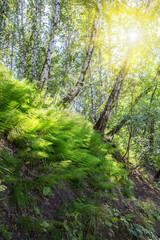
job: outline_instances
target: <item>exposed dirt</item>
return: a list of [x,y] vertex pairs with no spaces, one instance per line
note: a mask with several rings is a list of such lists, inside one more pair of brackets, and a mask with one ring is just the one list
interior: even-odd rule
[[160,190],[157,189],[152,183],[148,181],[143,179],[138,171],[132,171],[129,176],[133,183],[133,193],[135,197],[135,198],[139,199],[143,201],[153,202],[157,207],[160,211]]

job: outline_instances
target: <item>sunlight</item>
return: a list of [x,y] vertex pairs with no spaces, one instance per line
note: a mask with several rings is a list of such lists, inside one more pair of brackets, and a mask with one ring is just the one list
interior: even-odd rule
[[128,34],[128,40],[130,43],[134,43],[138,42],[138,41],[140,38],[140,32],[136,29],[131,29],[129,30],[127,36]]

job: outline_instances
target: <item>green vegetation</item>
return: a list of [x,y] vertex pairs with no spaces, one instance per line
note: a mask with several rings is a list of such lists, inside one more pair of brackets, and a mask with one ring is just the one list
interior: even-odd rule
[[160,234],[160,134],[160,50],[159,46],[160,38],[160,0],[28,0],[0,0],[0,239],[5,240],[144,240],[160,240]]
[[[112,144],[102,141],[101,136],[92,129],[92,125],[81,116],[70,111],[57,108],[53,103],[53,99],[47,98],[45,99],[41,98],[40,93],[36,90],[24,80],[16,80],[1,66],[0,73],[0,89],[1,95],[0,128],[2,144],[0,150],[1,178],[3,183],[12,193],[12,200],[20,212],[26,211],[23,216],[19,215],[15,220],[15,224],[26,233],[28,233],[36,239],[56,239],[67,239],[67,235],[72,239],[104,239],[105,234],[112,234],[107,236],[114,236],[114,231],[118,234],[120,239],[124,238],[124,233],[134,239],[134,236],[139,236],[139,239],[157,239],[154,230],[153,224],[158,214],[158,210],[154,211],[148,210],[146,204],[143,210],[150,217],[145,219],[143,211],[135,221],[136,215],[132,211],[123,216],[121,212],[112,206],[112,201],[119,201],[120,197],[122,202],[129,197],[131,202],[133,197],[131,193],[131,182],[128,177],[128,171],[124,169],[123,164],[116,161],[111,154],[121,154]],[[1,227],[1,232],[4,239],[10,239],[13,226],[5,223]],[[42,199],[49,202],[48,211],[52,211],[54,207],[53,219],[46,219],[43,208]],[[59,199],[55,197],[55,202],[52,207],[52,202],[56,193],[62,199],[59,206]]]

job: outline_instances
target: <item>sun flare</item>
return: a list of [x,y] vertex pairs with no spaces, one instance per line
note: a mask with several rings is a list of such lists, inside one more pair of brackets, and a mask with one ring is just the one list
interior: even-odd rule
[[127,36],[128,34],[128,38],[129,42],[134,43],[138,41],[140,37],[140,34],[138,30],[136,29],[131,29],[129,30]]

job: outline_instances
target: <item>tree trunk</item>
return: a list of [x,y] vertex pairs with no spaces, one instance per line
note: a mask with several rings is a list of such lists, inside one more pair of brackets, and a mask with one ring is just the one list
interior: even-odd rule
[[153,153],[154,145],[154,126],[155,122],[153,118],[151,121],[150,128],[150,135],[149,139],[150,143],[150,153],[152,154]]
[[14,49],[15,33],[14,34],[15,27],[15,23],[16,19],[14,15],[14,23],[12,31],[12,37],[11,50],[10,63],[10,70],[13,70],[13,63]]
[[96,110],[95,106],[94,93],[93,81],[92,74],[92,67],[90,62],[90,81],[91,95],[92,109],[92,115],[95,122],[96,122]]
[[[20,7],[18,4],[17,9],[17,23],[18,27],[19,43],[19,56],[20,60],[19,73],[20,78],[23,78],[24,76],[25,68],[26,64],[25,53],[25,41],[24,24],[24,5],[25,1],[23,0],[20,1]],[[21,17],[19,22],[19,16]]]
[[43,67],[40,77],[39,81],[40,81],[39,85],[39,89],[43,89],[44,86],[47,82],[47,86],[49,83],[50,67],[52,55],[53,54],[53,50],[55,37],[55,32],[57,28],[58,20],[59,22],[60,12],[60,0],[54,0],[54,9],[55,11],[53,20],[51,28],[50,39],[49,38],[48,48],[45,61]]
[[104,110],[102,111],[98,120],[94,126],[95,131],[96,130],[98,130],[103,133],[104,133],[105,127],[106,127],[106,123],[108,122],[114,108],[115,104],[117,101],[119,97],[123,81],[126,75],[128,63],[128,59],[127,59],[124,64],[122,68],[119,73],[118,77],[117,77],[115,85],[106,103]]
[[[109,135],[113,136],[113,135],[118,133],[124,125],[125,125],[129,118],[127,114],[114,128],[107,133],[107,135]],[[147,94],[148,94],[149,90],[153,89],[151,88],[153,87],[148,87],[150,88],[146,88],[148,89],[146,90],[137,97],[134,102],[133,105],[134,106],[139,102],[141,98]]]
[[37,80],[37,46],[38,48],[37,43],[38,38],[37,29],[37,25],[38,15],[40,7],[40,0],[36,0],[35,5],[36,3],[35,10],[34,24],[33,27],[33,40],[34,44],[33,49],[33,59],[32,74],[32,78],[33,80]]
[[[154,128],[155,122],[154,118],[151,119],[150,128],[150,134],[149,138],[150,146],[150,152],[152,155],[154,148]],[[152,103],[154,98],[155,93],[157,89],[157,85],[156,85],[154,90],[151,96],[149,110],[150,113]]]
[[104,85],[102,75],[102,54],[100,49],[99,51],[99,76],[101,88],[101,105],[103,105],[104,101],[104,94],[103,89]]
[[146,11],[145,9],[145,14],[146,14],[151,10],[152,4],[152,0],[148,0],[147,2]]
[[159,169],[154,177],[154,181],[157,181],[157,183],[160,177],[160,171]]
[[4,26],[5,19],[4,16],[6,11],[7,1],[5,0],[3,0],[3,3],[1,16],[1,20],[0,33],[0,51],[1,49],[2,37],[2,33]]
[[62,102],[66,105],[71,103],[79,93],[81,90],[82,89],[86,74],[89,67],[89,66],[93,52],[95,43],[96,35],[97,35],[98,25],[100,14],[101,4],[101,0],[98,0],[97,4],[96,11],[93,23],[90,40],[87,53],[86,52],[86,57],[85,57],[83,65],[81,70],[80,75],[76,84],[75,87],[72,88],[64,98]]

